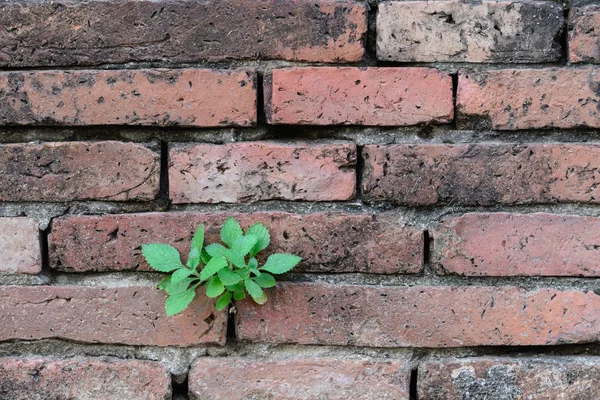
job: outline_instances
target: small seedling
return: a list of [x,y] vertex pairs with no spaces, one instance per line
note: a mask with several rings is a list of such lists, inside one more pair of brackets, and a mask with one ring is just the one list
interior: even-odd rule
[[276,281],[272,274],[283,274],[295,267],[302,260],[298,256],[287,254],[271,254],[263,265],[259,266],[256,255],[270,245],[270,235],[266,227],[260,222],[249,227],[244,233],[239,223],[233,218],[228,218],[220,230],[220,238],[224,244],[215,243],[204,246],[204,225],[200,225],[194,234],[186,265],[182,263],[178,250],[168,244],[147,244],[142,246],[142,253],[148,263],[154,270],[171,274],[160,282],[158,289],[165,290],[168,295],[165,305],[167,315],[171,316],[181,312],[190,304],[196,294],[196,289],[204,284],[206,288],[206,295],[210,298],[217,298],[216,307],[219,311],[225,309],[233,298],[237,301],[244,299],[247,292],[255,302],[262,305],[268,300],[263,288],[275,287]]

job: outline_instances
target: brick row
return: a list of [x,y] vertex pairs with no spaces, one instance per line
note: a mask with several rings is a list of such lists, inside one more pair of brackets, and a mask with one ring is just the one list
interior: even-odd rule
[[600,360],[596,357],[539,357],[523,358],[491,357],[471,358],[473,357],[459,359],[430,359],[420,364],[417,384],[419,398],[431,400],[449,400],[476,399],[488,397],[518,399],[561,399],[570,400],[599,398],[600,390],[597,384],[597,378],[600,373]]
[[248,301],[237,303],[236,332],[239,339],[251,341],[273,343],[291,343],[321,345],[345,345],[379,347],[453,347],[476,346],[523,346],[589,343],[600,340],[600,296],[591,291],[563,290],[545,288],[528,290],[514,287],[392,286],[371,286],[311,283],[280,283],[276,289],[268,292],[269,300],[264,306],[257,306]]
[[78,357],[62,360],[52,358],[14,357],[0,358],[0,394],[3,399],[20,400],[69,399],[104,400],[120,400],[124,398],[135,400],[163,400],[172,399],[171,376],[161,363],[137,360],[124,360],[112,358],[88,358]]
[[416,62],[472,62],[495,63],[529,63],[559,61],[561,54],[561,36],[563,24],[563,7],[551,2],[533,1],[489,1],[478,3],[468,3],[457,0],[428,2],[424,1],[391,1],[381,3],[378,9],[377,22],[377,59],[385,61]]
[[433,239],[432,261],[440,274],[456,274],[468,276],[574,276],[597,277],[600,273],[600,269],[597,261],[600,254],[600,218],[580,216],[556,215],[543,213],[529,214],[491,213],[474,213],[461,216],[446,218],[430,231]]
[[577,68],[510,69],[492,70],[481,72],[466,69],[459,72],[457,98],[457,120],[459,128],[481,128],[503,130],[510,130],[552,128],[576,128],[581,127],[596,128],[600,127],[600,112],[596,105],[600,99],[600,75],[595,67]]
[[293,68],[272,70],[272,76],[265,82],[265,106],[268,123],[277,124],[320,125],[380,125],[405,126],[426,123],[447,123],[453,119],[452,81],[450,75],[432,68],[344,68],[323,67],[319,68]]
[[219,358],[206,357],[197,359],[192,365],[189,375],[189,393],[192,400],[210,399],[215,400],[239,400],[253,398],[296,399],[300,400],[321,399],[341,400],[350,399],[365,400],[374,398],[381,399],[409,400],[410,364],[405,360],[386,360],[362,358],[357,359],[329,358],[303,358],[279,360],[271,360],[233,357]]
[[263,222],[269,230],[272,242],[268,250],[269,254],[282,252],[296,254],[304,258],[297,270],[309,272],[356,272],[389,274],[402,273],[419,273],[423,266],[423,231],[417,227],[401,227],[393,216],[386,214],[311,213],[303,215],[280,212],[226,213],[172,212],[97,216],[68,216],[54,219],[49,237],[50,266],[55,269],[70,272],[136,270],[149,270],[141,254],[140,245],[146,243],[170,243],[180,250],[185,261],[195,229],[201,224],[206,224],[206,242],[218,242],[220,225],[231,215],[239,220],[244,228],[256,222]]
[[45,71],[0,73],[0,124],[15,125],[139,125],[215,127],[222,126],[253,126],[256,121],[256,88],[254,71],[239,71],[195,69],[171,70],[159,70],[83,71]]
[[596,4],[591,4],[584,6],[571,8],[569,15],[569,60],[573,63],[600,63],[600,47],[598,46],[600,22],[600,6]]
[[121,0],[117,2],[64,0],[59,2],[41,2],[11,1],[0,5],[0,26],[5,27],[0,42],[0,67],[91,65],[133,62],[162,61],[172,63],[183,63],[203,61],[222,61],[234,59],[273,59],[320,62],[352,62],[362,60],[364,53],[363,41],[367,28],[365,5],[351,0],[319,0],[315,2],[300,0],[266,0],[210,1],[186,0],[175,2],[163,0],[155,1]]
[[292,143],[253,142],[220,145],[202,144],[173,144],[169,151],[169,193],[173,203],[225,203],[248,202],[263,200],[288,200],[321,201],[349,200],[355,196],[356,186],[356,145],[347,142],[311,143]]
[[103,287],[63,286],[0,286],[0,341],[21,340],[61,339],[85,343],[93,343],[162,346],[187,346],[203,344],[224,344],[227,327],[227,313],[216,311],[213,300],[206,297],[201,291],[188,308],[184,312],[173,317],[167,317],[164,309],[165,295],[154,287],[133,286],[112,288]]
[[41,272],[42,264],[42,257],[40,243],[39,227],[35,220],[31,218],[19,217],[5,217],[0,219],[0,273],[19,273],[36,274]]
[[0,165],[7,166],[0,175],[0,201],[63,202],[78,200],[144,201],[155,199],[159,191],[160,156],[158,152],[140,144],[107,141],[103,142],[79,142],[12,144],[0,144]]
[[[214,127],[233,126],[249,127],[256,124],[257,114],[256,72],[248,70],[224,70],[190,69],[172,69],[104,71],[99,70],[8,72],[0,73],[0,125],[138,125]],[[410,67],[364,68],[345,67],[275,68],[265,80],[265,107],[267,123],[277,125],[336,125],[403,126],[451,123],[455,116],[451,76],[437,69]],[[597,67],[555,68],[479,70],[468,68],[459,70],[456,104],[456,121],[460,129],[516,130],[560,128],[600,128],[597,106],[600,99]]]
[[405,205],[437,205],[446,204],[469,205],[486,205],[545,204],[563,202],[599,203],[598,189],[600,162],[600,146],[592,144],[459,144],[455,145],[435,144],[417,145],[368,145],[363,148],[364,170],[362,181],[362,199],[371,202],[385,201]]

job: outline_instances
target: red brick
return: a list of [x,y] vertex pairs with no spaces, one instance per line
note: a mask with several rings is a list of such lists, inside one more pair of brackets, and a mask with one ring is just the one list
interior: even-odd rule
[[339,400],[354,399],[380,399],[409,400],[410,364],[404,360],[381,360],[364,358],[358,359],[323,358],[307,358],[276,360],[267,360],[243,358],[204,357],[196,359],[192,366],[189,376],[189,392],[192,400],[210,399],[215,400],[268,399],[312,400],[317,399]]
[[253,126],[256,121],[256,100],[255,73],[246,71],[186,69],[180,70],[80,71],[41,71],[0,73],[0,124],[21,125],[149,125],[168,126],[172,125],[205,127],[226,126]]
[[83,358],[79,357],[62,360],[47,358],[11,358],[0,358],[0,398],[14,400],[82,399],[91,400],[164,400],[171,399],[171,377],[165,367],[155,362],[135,360],[125,360],[110,358]]
[[485,214],[475,213],[444,219],[440,225],[432,230],[434,249],[432,258],[439,272],[443,274],[456,274],[470,276],[577,276],[596,277],[600,275],[600,268],[597,261],[600,255],[600,218],[545,214],[532,214],[524,215],[504,213]]
[[467,62],[514,63],[559,61],[561,54],[560,44],[563,25],[563,8],[550,2],[532,1],[521,2],[509,1],[488,1],[480,3],[467,3],[456,0],[431,2],[423,1],[382,2],[379,6],[377,20],[377,58],[386,61],[421,62]]
[[573,63],[579,63],[583,62],[596,63],[600,62],[600,46],[598,45],[600,38],[600,5],[589,5],[584,7],[575,7],[570,10],[569,21],[570,28],[569,33],[569,60]]
[[95,343],[160,346],[188,346],[202,344],[225,344],[227,317],[224,312],[217,312],[214,307],[214,300],[208,298],[200,291],[189,307],[182,313],[172,317],[167,317],[164,310],[165,295],[154,287],[121,287],[117,288],[70,286],[0,286],[0,341],[17,340],[35,340],[57,338],[86,343]]
[[258,342],[327,345],[346,345],[380,347],[437,347],[492,346],[521,346],[590,343],[600,339],[600,296],[591,291],[543,289],[527,290],[514,287],[374,286],[342,285],[314,283],[279,283],[277,288],[267,290],[268,302],[262,306],[257,306],[248,301],[237,303],[236,330],[238,339]]
[[367,29],[365,4],[349,0],[320,0],[313,2],[303,0],[169,1],[165,0],[149,1],[122,0],[117,3],[100,1],[32,2],[18,0],[0,4],[0,26],[5,27],[0,38],[0,66],[35,66],[92,65],[141,61],[159,61],[171,63],[182,63],[202,61],[226,61],[234,59],[274,59],[323,62],[349,62],[362,60],[364,52],[363,39]]
[[40,272],[42,266],[41,251],[39,239],[39,227],[35,220],[28,218],[14,217],[16,218],[0,218],[0,272],[5,273],[19,273],[36,274]]
[[448,74],[428,68],[360,68],[308,67],[310,68],[290,68],[273,70],[271,80],[267,79],[265,104],[268,124],[328,125],[359,125],[404,126],[426,123],[447,123],[453,119],[453,110],[452,80]]
[[63,202],[77,200],[86,200],[139,201],[155,199],[159,189],[160,155],[141,144],[106,141],[108,142],[75,142],[28,144],[10,144],[0,145],[0,165],[7,165],[0,177],[0,201],[48,201]]
[[523,358],[484,357],[474,358],[428,360],[419,367],[418,393],[420,399],[435,400],[489,399],[547,399],[574,400],[595,399],[600,397],[600,388],[597,383],[600,372],[600,363],[597,357],[565,357]]
[[587,127],[596,128],[600,127],[600,113],[596,106],[600,98],[600,75],[595,68],[549,68],[545,69],[520,69],[494,70],[480,73],[464,70],[459,72],[457,99],[458,123],[461,128],[490,128],[502,130],[513,130],[537,128],[568,128]]
[[399,204],[418,205],[447,204],[478,205],[511,204],[534,204],[566,202],[599,203],[600,199],[596,190],[600,179],[600,146],[589,144],[464,144],[458,145],[427,144],[423,145],[366,145],[363,152],[365,166],[362,181],[363,199],[367,201],[387,201]]
[[193,234],[199,224],[206,224],[206,242],[219,242],[219,228],[228,216],[233,216],[246,228],[256,222],[262,222],[269,228],[272,243],[265,253],[292,253],[303,257],[303,262],[297,267],[297,271],[320,272],[355,272],[389,274],[421,272],[423,265],[423,231],[415,227],[402,227],[391,214],[375,214],[318,213],[301,215],[281,212],[231,213],[213,213],[183,212],[179,213],[154,213],[89,216],[68,216],[54,219],[49,237],[50,265],[55,269],[71,272],[121,270],[150,270],[140,251],[140,245],[146,243],[170,243],[180,250],[185,261]]
[[347,142],[313,143],[296,143],[288,144],[264,142],[248,142],[221,145],[205,144],[176,145],[169,150],[169,192],[173,203],[225,203],[248,202],[264,200],[289,200],[322,201],[347,200],[354,198],[356,186],[356,145]]

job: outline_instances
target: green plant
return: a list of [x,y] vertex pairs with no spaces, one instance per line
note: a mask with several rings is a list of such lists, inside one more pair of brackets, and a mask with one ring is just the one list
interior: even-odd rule
[[243,300],[247,292],[255,302],[262,305],[268,300],[263,288],[275,287],[276,281],[272,274],[280,274],[288,272],[301,261],[300,257],[288,254],[271,254],[263,265],[259,266],[256,255],[270,245],[270,234],[263,224],[257,223],[249,227],[244,233],[239,223],[233,218],[228,218],[221,228],[220,237],[224,244],[215,243],[204,246],[204,225],[199,226],[194,235],[186,265],[182,263],[178,250],[168,244],[147,244],[142,246],[142,253],[148,263],[154,270],[171,274],[161,281],[157,288],[165,290],[168,295],[165,305],[167,315],[171,316],[183,311],[191,302],[195,296],[198,287],[205,283],[206,295],[210,298],[217,298],[216,308],[221,311],[233,300]]

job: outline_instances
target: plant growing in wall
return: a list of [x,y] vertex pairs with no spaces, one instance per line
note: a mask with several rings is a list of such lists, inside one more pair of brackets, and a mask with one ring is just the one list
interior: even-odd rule
[[273,254],[268,257],[264,265],[260,266],[256,256],[270,245],[270,235],[267,228],[261,222],[250,226],[244,233],[238,221],[231,217],[221,226],[220,235],[223,244],[215,243],[204,246],[204,225],[199,226],[193,237],[190,251],[185,266],[181,261],[180,255],[177,249],[167,244],[147,244],[142,246],[142,253],[149,265],[157,271],[169,273],[160,283],[158,288],[165,291],[168,295],[165,305],[167,315],[171,316],[181,312],[189,305],[196,295],[196,289],[202,285],[206,286],[206,295],[211,298],[216,298],[216,308],[221,311],[233,300],[243,300],[247,293],[257,303],[263,305],[268,299],[263,289],[276,286],[276,281],[272,274],[280,274],[288,272],[301,261],[300,257],[289,254]]

